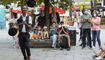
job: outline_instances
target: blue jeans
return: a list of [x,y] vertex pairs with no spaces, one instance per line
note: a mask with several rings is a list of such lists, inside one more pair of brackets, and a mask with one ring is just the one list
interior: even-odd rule
[[56,47],[57,35],[55,33],[54,35],[49,38],[53,41],[53,43]]
[[94,48],[96,44],[96,37],[97,39],[98,45],[101,46],[100,35],[100,30],[96,30],[98,31],[92,31],[92,36],[93,44]]

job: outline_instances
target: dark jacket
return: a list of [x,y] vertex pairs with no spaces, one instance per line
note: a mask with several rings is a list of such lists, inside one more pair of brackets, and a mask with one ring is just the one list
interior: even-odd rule
[[[22,32],[23,24],[20,24],[19,27],[19,32]],[[25,26],[27,34],[28,33],[29,33],[30,30],[29,27]],[[16,21],[19,22],[19,19],[22,23],[23,21],[23,17],[21,15],[20,18]],[[26,21],[29,25],[29,14],[26,18]]]
[[39,16],[38,19],[38,26],[41,26],[43,28],[44,27],[46,23],[45,22],[45,16]]

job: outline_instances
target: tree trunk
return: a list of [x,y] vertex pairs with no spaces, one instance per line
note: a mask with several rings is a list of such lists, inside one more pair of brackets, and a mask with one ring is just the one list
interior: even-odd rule
[[49,20],[49,0],[44,0],[45,6],[45,19],[47,27],[49,28],[50,21]]
[[94,0],[94,7],[96,7],[97,3],[97,2],[98,1]]
[[91,4],[91,8],[93,8],[93,1],[91,0],[90,2]]
[[72,20],[72,7],[70,5],[69,12],[70,20]]
[[69,15],[71,21],[72,19],[72,2],[73,4],[72,0],[69,0]]

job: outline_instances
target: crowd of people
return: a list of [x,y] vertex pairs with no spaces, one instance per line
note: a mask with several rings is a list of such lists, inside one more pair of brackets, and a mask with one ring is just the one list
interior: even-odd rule
[[[81,42],[80,47],[81,45],[83,50],[86,46],[86,45],[90,47],[91,48],[95,49],[96,47],[96,40],[98,43],[99,47],[101,50],[102,51],[103,51],[103,49],[101,45],[100,34],[100,29],[101,29],[100,25],[101,21],[101,17],[98,16],[98,14],[96,10],[93,11],[92,14],[89,14],[87,10],[86,9],[82,11],[83,13],[83,15],[81,17],[79,22],[81,23],[80,30],[80,39],[82,40],[82,44]],[[102,54],[102,52],[100,54],[94,55],[98,57],[96,57],[94,58],[98,60],[102,59],[103,57],[104,56],[104,53]],[[92,34],[92,38],[91,36]],[[102,57],[101,54],[102,55],[103,55]],[[100,59],[100,55],[101,57]]]
[[[71,47],[70,40],[71,42],[70,38],[72,37],[70,37],[68,29],[64,27],[64,21],[61,21],[60,23],[60,17],[58,13],[54,11],[56,10],[53,7],[53,11],[50,15],[49,13],[50,17],[50,27],[47,27],[46,24],[45,18],[44,11],[41,10],[40,14],[36,15],[34,14],[34,10],[32,10],[30,15],[27,15],[26,13],[28,9],[25,5],[21,7],[22,13],[19,18],[18,17],[15,25],[14,21],[10,21],[10,25],[13,26],[13,25],[15,26],[16,25],[19,31],[18,37],[19,43],[20,48],[24,57],[24,60],[31,60],[30,46],[29,41],[30,34],[28,33],[33,32],[34,32],[34,34],[34,39],[40,39],[44,40],[45,39],[49,39],[49,38],[53,41],[52,43],[52,47],[56,48],[57,40],[60,45],[60,49],[63,50],[62,44],[65,43],[66,43],[67,49],[69,51]],[[101,18],[98,15],[97,11],[95,10],[91,13],[89,10],[85,9],[82,10],[82,15],[80,14],[79,13],[77,17],[75,14],[73,16],[75,17],[72,17],[74,22],[75,22],[79,25],[80,33],[80,40],[83,42],[79,45],[83,47],[82,48],[83,50],[86,46],[90,46],[88,47],[95,49],[96,45],[96,40],[98,43],[99,47],[101,50],[101,52],[99,54],[95,55],[95,59],[103,59],[101,58],[105,57],[105,53],[104,50],[101,45],[100,34],[101,27],[100,29]],[[68,40],[65,42],[63,42],[63,40]],[[66,37],[68,39],[63,39]],[[13,37],[14,39],[16,38],[14,37]],[[47,30],[50,29],[49,31]],[[11,18],[13,18],[12,16]],[[92,38],[91,36],[92,34]]]

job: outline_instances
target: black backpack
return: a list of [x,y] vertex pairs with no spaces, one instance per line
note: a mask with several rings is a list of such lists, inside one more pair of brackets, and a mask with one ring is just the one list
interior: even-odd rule
[[59,43],[59,46],[62,48],[68,48],[68,42],[67,37],[63,36],[61,38],[62,42]]

